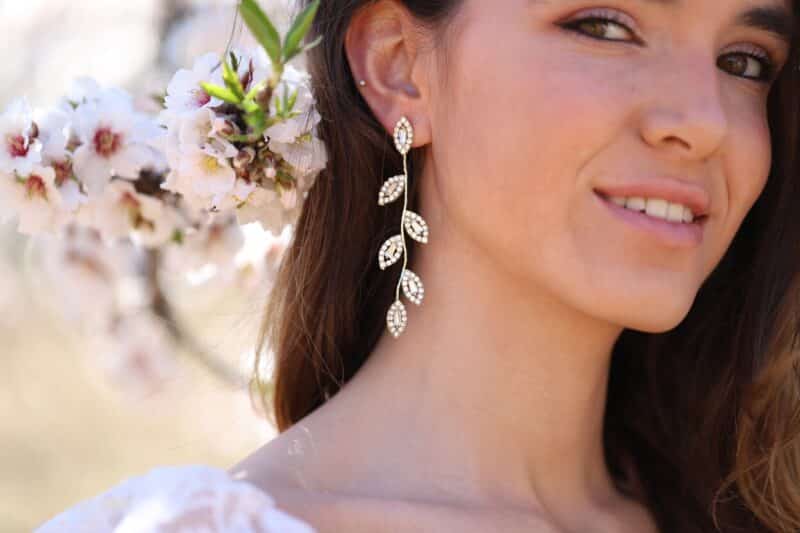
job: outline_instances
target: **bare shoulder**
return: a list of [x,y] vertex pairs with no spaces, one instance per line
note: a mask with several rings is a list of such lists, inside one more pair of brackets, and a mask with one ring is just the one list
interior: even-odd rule
[[311,526],[319,533],[338,533],[345,530],[351,533],[439,533],[443,531],[458,531],[462,533],[484,533],[488,531],[501,531],[509,533],[563,533],[560,529],[536,514],[452,506],[426,502],[395,499],[385,499],[345,495],[328,492],[314,492],[287,485],[272,482],[269,489],[277,507],[286,513],[303,521]]
[[[352,533],[371,532],[416,533],[450,531],[473,533],[489,531],[502,531],[510,533],[559,533],[563,531],[543,515],[531,510],[491,509],[408,499],[386,498],[350,494],[337,491],[334,484],[318,482],[316,468],[308,462],[313,453],[301,433],[293,433],[289,430],[273,439],[230,469],[229,474],[233,477],[247,481],[266,492],[274,499],[276,507],[310,525],[319,533],[347,531]],[[606,522],[609,527],[597,527],[601,531],[657,532],[648,515],[642,508],[626,505],[613,510],[614,517]],[[335,488],[323,490],[321,485]]]
[[312,477],[295,458],[301,455],[295,448],[297,439],[283,433],[228,470],[230,476],[250,482],[269,494],[279,509],[308,523],[319,533],[347,531],[352,533],[369,532],[421,532],[459,531],[465,533],[492,531],[539,533],[561,533],[542,517],[530,513],[479,509],[471,507],[447,505],[422,501],[393,499],[346,494],[330,490],[319,490]]
[[310,525],[319,533],[337,533],[343,531],[354,533],[401,533],[405,532],[424,533],[438,533],[442,531],[458,531],[462,533],[483,533],[487,531],[502,531],[510,533],[562,533],[542,517],[530,513],[490,510],[401,499],[389,499],[374,497],[357,496],[329,491],[320,491],[300,485],[279,466],[259,464],[261,470],[257,473],[252,470],[250,482],[267,492],[275,501],[276,507]]

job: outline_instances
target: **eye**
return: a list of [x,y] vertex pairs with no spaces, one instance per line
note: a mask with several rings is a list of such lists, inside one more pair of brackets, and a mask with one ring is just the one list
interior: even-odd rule
[[599,40],[608,41],[626,41],[625,37],[635,37],[635,33],[623,21],[622,16],[612,11],[602,11],[598,12],[590,12],[587,16],[569,21],[560,25],[564,28],[582,35]]
[[733,70],[741,73],[741,77],[765,83],[772,82],[775,75],[775,66],[773,61],[768,57],[757,53],[745,52],[736,52],[723,55],[717,60],[717,65],[721,67],[728,66]]
[[[602,41],[639,42],[634,31],[629,28],[615,12],[603,12],[599,13],[592,13],[588,16],[569,21],[559,25],[563,28],[589,38]],[[717,62],[717,66],[724,68],[733,74],[743,78],[767,84],[774,80],[776,69],[775,62],[771,60],[768,53],[762,52],[759,47],[754,50],[731,52],[720,57]],[[624,38],[627,34],[632,40]]]

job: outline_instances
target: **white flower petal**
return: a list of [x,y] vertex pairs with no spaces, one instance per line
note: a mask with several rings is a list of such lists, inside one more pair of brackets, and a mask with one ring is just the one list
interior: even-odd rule
[[150,150],[146,145],[136,144],[131,144],[125,146],[116,154],[109,159],[110,165],[118,176],[131,179],[137,178],[141,169],[154,161]]
[[82,145],[76,150],[73,157],[73,168],[75,174],[81,182],[85,184],[87,191],[90,196],[95,196],[101,193],[111,179],[111,166],[109,160],[96,156],[91,148],[86,145]]

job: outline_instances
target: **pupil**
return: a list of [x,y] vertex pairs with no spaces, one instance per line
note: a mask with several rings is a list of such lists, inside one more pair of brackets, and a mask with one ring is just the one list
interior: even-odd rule
[[590,33],[594,33],[597,35],[603,35],[605,23],[601,21],[589,21],[584,23],[587,26],[591,29]]
[[746,59],[741,57],[728,57],[723,59],[723,62],[727,61],[731,67],[738,72],[744,72],[746,69]]

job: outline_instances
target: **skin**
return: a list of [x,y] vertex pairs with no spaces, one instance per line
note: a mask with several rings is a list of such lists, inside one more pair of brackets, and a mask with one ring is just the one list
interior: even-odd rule
[[[752,5],[770,5],[770,0],[696,0],[670,5],[633,0],[588,1],[466,0],[451,28],[448,58],[397,2],[382,0],[359,12],[347,34],[347,53],[355,78],[368,81],[360,90],[389,135],[402,114],[414,127],[414,147],[427,147],[427,165],[421,182],[421,214],[430,226],[429,244],[417,244],[415,261],[407,266],[424,281],[426,296],[421,307],[408,303],[408,328],[397,340],[385,333],[363,368],[327,403],[230,470],[271,492],[279,504],[324,531],[347,527],[347,531],[517,531],[656,531],[648,511],[615,491],[602,454],[602,425],[611,349],[624,328],[663,333],[684,319],[701,285],[720,260],[767,181],[771,159],[766,103],[770,85],[744,77],[761,75],[759,60],[747,60],[746,70],[717,64],[718,57],[754,46],[771,54],[779,70],[787,59],[788,47],[766,31],[731,25],[735,14]],[[699,184],[710,193],[711,206],[702,244],[694,248],[674,248],[615,218],[593,193],[593,188],[627,178],[647,179],[664,176]],[[558,26],[588,14],[593,7],[622,14],[633,33],[614,24],[584,28],[585,36]]]

